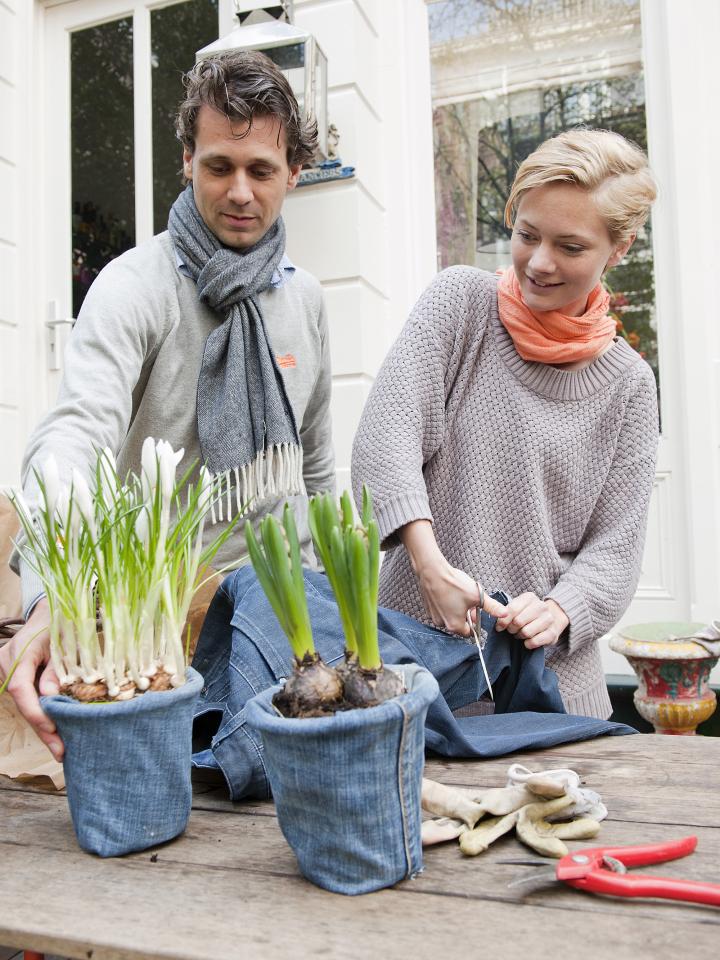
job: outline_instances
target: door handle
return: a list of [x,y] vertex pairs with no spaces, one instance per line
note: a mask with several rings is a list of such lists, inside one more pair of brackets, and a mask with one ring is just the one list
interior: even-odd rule
[[62,369],[62,331],[67,327],[72,328],[77,320],[73,317],[65,318],[59,317],[57,301],[53,300],[48,303],[48,313],[49,319],[45,322],[46,332],[48,367],[49,371],[58,371]]

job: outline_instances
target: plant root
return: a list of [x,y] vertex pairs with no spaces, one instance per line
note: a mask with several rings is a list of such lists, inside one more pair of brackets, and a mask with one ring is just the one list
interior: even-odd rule
[[346,667],[344,679],[344,692],[345,702],[348,708],[365,708],[378,705],[405,692],[405,688],[401,674],[382,666],[377,670],[370,670],[357,666],[354,670],[350,662]]
[[344,660],[335,669],[343,684],[344,685],[349,676],[350,676],[360,669],[357,657],[357,654],[353,653],[346,649]]
[[159,692],[173,689],[171,681],[172,675],[166,671],[162,666],[152,675],[147,691]]
[[173,689],[171,682],[171,675],[161,666],[152,676],[147,691],[139,690],[130,678],[123,681],[116,696],[109,696],[107,684],[103,681],[88,683],[81,680],[77,680],[61,687],[60,693],[83,703],[114,702],[128,701],[149,691],[159,692]]
[[110,701],[107,685],[102,681],[91,683],[87,683],[81,680],[77,680],[60,688],[60,694],[71,697],[80,702],[88,703]]
[[313,655],[306,654],[302,661],[295,660],[293,671],[282,690],[273,697],[273,704],[283,716],[290,718],[302,718],[324,716],[333,713],[342,705],[343,691],[343,684],[335,669],[326,665],[317,653]]

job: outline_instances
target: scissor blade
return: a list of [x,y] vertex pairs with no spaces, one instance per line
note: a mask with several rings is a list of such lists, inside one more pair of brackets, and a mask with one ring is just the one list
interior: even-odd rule
[[483,654],[477,634],[475,638],[481,664],[491,699],[494,701],[494,696],[491,683],[485,662]]
[[[490,679],[483,654],[482,646],[477,628],[468,611],[467,622],[473,638],[478,650],[480,660],[490,697],[494,702],[494,696]],[[478,608],[478,616],[480,616],[480,608]]]
[[533,887],[541,887],[546,886],[550,883],[557,881],[557,877],[554,872],[546,872],[542,873],[536,873],[514,880],[507,884],[508,889],[529,885],[531,889],[527,892],[532,892]]

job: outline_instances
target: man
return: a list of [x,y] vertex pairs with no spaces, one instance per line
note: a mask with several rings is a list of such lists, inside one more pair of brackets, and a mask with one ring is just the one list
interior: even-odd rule
[[[334,488],[334,461],[330,433],[330,367],[326,317],[320,287],[316,279],[292,265],[285,253],[285,232],[280,213],[287,192],[296,186],[302,163],[313,155],[317,126],[302,119],[292,90],[280,70],[261,53],[240,52],[204,60],[185,77],[186,93],[177,117],[177,134],[183,145],[183,172],[188,184],[171,209],[168,231],[114,260],[101,272],[86,297],[66,353],[65,369],[57,405],[32,434],[23,463],[24,493],[31,504],[38,499],[34,472],[53,454],[66,480],[75,466],[87,474],[99,448],[107,446],[117,453],[119,470],[140,472],[140,450],[146,435],[164,439],[186,452],[181,469],[198,459],[220,478],[226,511],[251,502],[250,517],[279,511],[286,499],[294,503],[304,546],[309,549],[305,494]],[[0,684],[23,652],[8,688],[19,709],[58,760],[64,747],[53,725],[40,708],[35,681],[42,695],[58,692],[58,679],[49,663],[48,606],[39,581],[18,559],[27,623],[0,652]],[[242,563],[245,548],[239,525],[215,565]]]

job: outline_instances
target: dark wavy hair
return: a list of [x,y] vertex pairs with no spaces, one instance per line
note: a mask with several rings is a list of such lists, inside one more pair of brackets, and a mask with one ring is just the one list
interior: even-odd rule
[[185,97],[179,107],[176,119],[176,134],[190,153],[194,153],[197,117],[201,107],[207,105],[234,121],[239,121],[248,127],[238,137],[246,136],[255,117],[274,117],[279,119],[285,132],[287,144],[287,160],[289,165],[303,164],[313,158],[317,145],[317,122],[302,117],[294,94],[285,76],[272,60],[261,52],[244,50],[215,56],[198,62],[183,78]]

